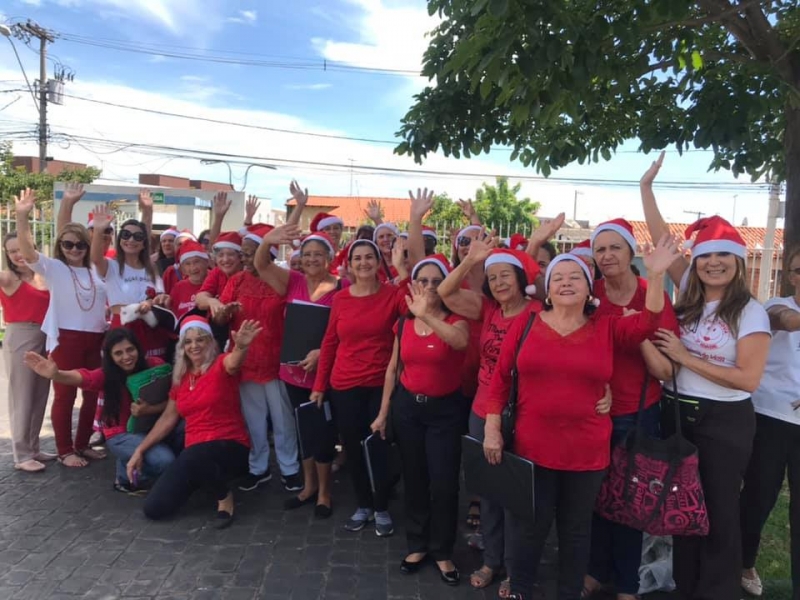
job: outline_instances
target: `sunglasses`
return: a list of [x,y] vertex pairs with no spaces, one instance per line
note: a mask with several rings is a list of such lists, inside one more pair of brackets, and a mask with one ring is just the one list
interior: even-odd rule
[[419,278],[415,281],[419,283],[424,287],[426,287],[430,284],[432,287],[437,288],[443,281],[443,279],[437,278],[430,279],[426,278]]
[[467,247],[471,244],[472,240],[473,239],[467,236],[461,236],[457,238],[457,245],[460,247]]
[[60,243],[61,248],[67,251],[70,251],[74,249],[81,251],[87,250],[90,246],[85,242],[81,241],[77,242],[74,242],[66,240],[62,240]]
[[142,232],[133,232],[129,230],[122,230],[118,236],[123,240],[128,240],[132,238],[138,242],[144,242],[146,238],[146,234]]

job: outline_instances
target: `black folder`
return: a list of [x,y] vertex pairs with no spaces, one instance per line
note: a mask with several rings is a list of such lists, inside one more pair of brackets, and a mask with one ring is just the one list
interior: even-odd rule
[[302,459],[313,458],[321,449],[319,445],[332,437],[331,433],[324,429],[333,427],[330,403],[325,401],[320,409],[315,402],[309,402],[302,404],[295,409],[296,424]]
[[305,359],[310,351],[320,348],[330,316],[330,308],[317,304],[295,301],[286,304],[284,331],[281,349],[280,360],[281,364],[296,364]]
[[530,461],[512,453],[504,451],[500,465],[490,465],[486,459],[482,443],[475,438],[464,435],[462,439],[462,458],[465,477],[465,487],[471,493],[487,499],[503,507],[521,518],[531,521],[534,519],[534,464]]
[[376,493],[378,487],[390,487],[398,482],[400,475],[400,469],[399,450],[395,444],[391,444],[380,437],[380,433],[373,433],[361,442],[371,486],[372,492]]

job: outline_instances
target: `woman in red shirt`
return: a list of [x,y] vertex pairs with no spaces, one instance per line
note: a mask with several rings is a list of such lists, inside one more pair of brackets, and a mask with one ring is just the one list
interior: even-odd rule
[[43,278],[34,273],[27,265],[15,232],[3,235],[4,253],[7,270],[0,272],[0,304],[6,327],[2,346],[4,362],[8,379],[8,404],[14,465],[15,469],[27,472],[37,472],[45,469],[44,462],[57,459],[57,455],[41,452],[39,445],[39,436],[47,404],[50,386],[49,382],[23,366],[23,358],[26,352],[45,353],[46,336],[41,328],[49,303],[50,296]]
[[163,442],[153,446],[145,453],[141,474],[136,481],[130,481],[126,474],[126,465],[137,447],[146,436],[142,433],[127,432],[128,418],[161,414],[166,405],[166,400],[161,404],[134,403],[126,386],[127,376],[164,364],[158,357],[145,357],[137,338],[129,329],[121,328],[111,331],[106,335],[102,346],[103,364],[101,368],[93,369],[60,370],[54,360],[45,358],[34,352],[26,353],[25,364],[39,375],[55,382],[98,393],[97,414],[108,450],[117,458],[115,489],[124,492],[134,492],[158,477],[175,458],[183,446],[182,432],[176,431]]
[[[645,434],[656,437],[659,433],[661,386],[660,381],[671,378],[671,362],[648,339],[638,348],[631,348],[620,345],[615,346],[613,374],[610,385],[613,399],[611,411],[612,426],[611,447],[620,443],[635,425],[642,388],[648,375],[649,380],[642,426]],[[631,268],[637,245],[631,224],[621,218],[602,223],[596,227],[590,239],[595,264],[604,277],[594,282],[594,294],[600,303],[594,317],[613,315],[622,316],[628,311],[643,311],[648,281],[636,276]],[[618,600],[634,600],[639,590],[639,571],[642,549],[642,532],[607,520],[595,514],[593,520],[591,541],[592,547],[589,569],[583,585],[587,594],[591,594],[605,584],[613,584]],[[660,326],[678,333],[678,322],[669,299],[666,293]]]
[[516,349],[530,317],[517,319],[505,337],[491,385],[487,409],[484,446],[487,459],[492,465],[500,462],[503,448],[500,415],[508,399],[512,369],[517,368],[519,381],[514,452],[535,463],[535,517],[532,523],[512,516],[513,546],[512,599],[531,599],[537,570],[551,525],[557,519],[559,549],[558,598],[580,597],[590,553],[590,531],[595,500],[610,460],[611,418],[597,413],[596,402],[612,378],[614,346],[624,345],[636,348],[657,329],[664,304],[663,275],[678,253],[674,240],[666,237],[644,258],[649,277],[644,311],[630,318],[612,317],[589,318],[595,307],[590,270],[580,258],[569,254],[558,256],[548,267],[545,278],[547,297],[544,310],[534,320],[517,356]]
[[403,573],[415,573],[429,555],[436,562],[442,580],[449,585],[457,585],[461,576],[451,559],[457,529],[459,473],[461,450],[462,414],[459,378],[445,375],[460,372],[469,339],[469,327],[465,318],[452,314],[444,305],[436,290],[449,272],[446,257],[440,254],[423,259],[413,268],[411,294],[406,300],[410,314],[408,318],[402,317],[396,326],[393,354],[386,371],[381,408],[371,429],[385,435],[386,422],[391,409],[395,436],[401,453],[405,495],[406,531],[408,554],[400,565]]
[[[348,467],[357,496],[358,508],[344,526],[348,531],[359,531],[374,519],[378,536],[389,536],[395,531],[388,511],[388,489],[383,485],[373,495],[360,442],[370,434],[370,426],[377,417],[380,409],[385,374],[392,352],[392,328],[399,317],[407,312],[406,288],[381,283],[378,278],[381,256],[377,245],[370,240],[358,240],[349,247],[348,262],[353,284],[335,296],[328,325],[321,349],[311,400],[321,405],[328,391],[335,422],[348,457]],[[397,245],[391,258],[404,279],[402,245]]]
[[143,512],[150,519],[162,519],[174,515],[195,491],[205,487],[214,494],[218,502],[216,527],[222,528],[232,523],[234,505],[233,495],[228,486],[230,481],[246,474],[249,449],[249,439],[240,407],[238,382],[240,369],[247,355],[248,348],[261,330],[256,321],[243,321],[237,331],[232,332],[233,349],[230,353],[219,354],[209,323],[200,316],[188,316],[181,326],[170,397],[164,412],[147,436],[134,451],[127,465],[127,477],[132,480],[134,471],[141,471],[146,453],[173,431],[181,418],[185,419],[185,449],[159,478],[146,499]]

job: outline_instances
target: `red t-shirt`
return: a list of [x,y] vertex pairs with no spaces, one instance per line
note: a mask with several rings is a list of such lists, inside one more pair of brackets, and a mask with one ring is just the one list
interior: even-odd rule
[[505,317],[499,304],[494,300],[484,297],[482,306],[480,323],[481,327],[479,344],[480,364],[478,372],[478,388],[472,406],[472,411],[481,418],[485,419],[491,381],[500,353],[500,349],[507,332],[516,319],[522,314],[526,320],[530,310],[539,313],[541,309],[541,303],[537,300],[531,300],[528,306],[518,314],[510,317]]
[[183,279],[182,274],[178,265],[172,265],[163,272],[162,279],[165,293],[170,294],[172,289],[177,282]]
[[[118,422],[106,422],[103,417],[105,375],[102,368],[92,370],[78,369],[83,381],[79,387],[84,390],[99,393],[95,415],[95,422],[107,440],[127,431],[127,423],[131,415],[131,404],[133,400],[127,387],[123,385],[121,393]],[[155,357],[146,357],[147,368],[159,366],[165,363],[162,359]]]
[[183,279],[175,284],[170,292],[171,306],[171,310],[178,319],[196,307],[195,299],[202,288],[202,284],[193,284],[189,279]]
[[407,312],[406,296],[407,280],[397,286],[382,284],[377,293],[368,296],[356,297],[351,294],[352,288],[344,289],[335,296],[332,305],[330,318],[322,344],[313,391],[326,392],[330,386],[340,391],[358,387],[381,387],[384,382],[385,372],[392,354],[394,338],[392,329],[399,316]]
[[247,271],[242,271],[231,277],[225,287],[219,299],[224,305],[234,301],[242,303],[241,309],[235,312],[230,324],[231,331],[236,331],[244,320],[251,319],[257,320],[263,329],[253,341],[241,370],[241,381],[263,383],[278,379],[279,374],[281,342],[282,344],[285,299],[277,294],[274,289],[258,277]]
[[396,269],[382,258],[379,260],[378,271],[378,278],[381,283],[390,283],[394,281],[398,277],[398,273]]
[[187,372],[178,386],[172,388],[170,396],[176,403],[177,410],[185,420],[185,447],[205,442],[216,441],[234,441],[249,447],[250,441],[240,407],[239,382],[239,375],[229,375],[225,369],[223,362],[225,355],[221,354],[207,371],[196,379],[194,389],[190,389],[191,375]]
[[[447,396],[457,391],[461,386],[461,382],[456,378],[448,375],[458,372],[462,369],[466,354],[465,350],[455,350],[434,333],[424,337],[416,333],[414,326],[414,319],[406,318],[404,322],[402,340],[400,340],[400,357],[403,365],[400,380],[403,386],[413,394],[422,394],[433,397]],[[446,317],[445,322],[451,324],[467,320],[460,316],[451,314]],[[398,324],[394,325],[393,331],[397,336]]]
[[208,274],[198,292],[206,292],[213,298],[219,298],[222,293],[229,278],[224,272],[217,267],[214,267]]
[[[570,471],[592,471],[605,469],[610,461],[610,441],[612,426],[610,415],[597,415],[595,406],[605,393],[605,385],[610,383],[614,364],[614,348],[619,345],[636,348],[656,330],[659,324],[659,315],[646,310],[634,316],[626,317],[606,316],[590,320],[581,328],[563,337],[537,316],[522,346],[517,362],[519,381],[514,450],[518,454],[546,468]],[[524,311],[511,327],[505,337],[490,388],[487,413],[500,415],[507,402],[516,347],[528,320],[528,311]]]
[[348,252],[352,242],[347,244],[344,248],[337,253],[334,259],[331,263],[329,268],[329,272],[334,275],[339,275],[339,269],[345,267],[347,263]]
[[[614,369],[610,385],[613,399],[611,412],[612,416],[631,414],[637,412],[642,388],[647,370],[645,362],[640,349],[617,345],[614,349]],[[614,304],[608,300],[605,289],[605,280],[599,280],[594,283],[594,294],[600,301],[600,305],[594,314],[595,318],[602,316],[623,316],[623,309],[644,310],[647,285],[647,280],[638,277],[638,287],[629,304],[625,307]],[[677,318],[668,295],[665,293],[665,303],[658,327],[672,330],[676,335],[680,335]],[[646,397],[646,408],[658,402],[661,396],[661,383],[651,376]]]
[[3,320],[7,323],[31,323],[42,324],[49,305],[50,293],[47,289],[41,290],[30,284],[23,281],[12,295],[8,296],[0,289],[0,304],[3,310]]

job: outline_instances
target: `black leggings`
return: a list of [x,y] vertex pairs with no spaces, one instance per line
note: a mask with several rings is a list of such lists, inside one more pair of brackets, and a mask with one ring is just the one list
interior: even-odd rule
[[146,517],[156,520],[166,518],[175,514],[194,492],[202,488],[210,490],[217,500],[223,500],[230,491],[228,485],[230,481],[247,474],[249,449],[239,442],[221,440],[201,443],[188,447],[169,465],[156,482],[145,501],[143,510]]
[[[336,455],[335,445],[336,441],[336,430],[333,423],[327,423],[326,427],[321,428],[321,438],[314,441],[315,450],[313,454],[313,458],[317,463],[324,464],[332,463]],[[302,404],[309,402],[311,390],[303,388],[284,382],[285,387],[293,408],[296,409]],[[298,444],[298,453],[300,451],[302,444]],[[311,456],[305,457],[301,456],[300,459],[311,458]]]

